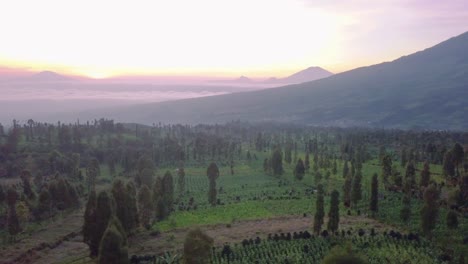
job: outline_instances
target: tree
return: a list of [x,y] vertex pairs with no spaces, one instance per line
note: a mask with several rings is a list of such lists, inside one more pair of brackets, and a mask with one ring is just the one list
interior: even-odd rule
[[372,212],[374,216],[378,211],[378,176],[376,172],[372,177],[371,190],[370,210]]
[[429,185],[430,179],[430,169],[429,164],[430,163],[426,162],[424,164],[423,171],[422,169],[420,176],[421,174],[420,183],[420,187],[427,187]]
[[343,202],[346,207],[349,207],[351,203],[351,199],[352,183],[352,178],[350,174],[349,173],[345,179],[345,181],[343,187],[343,194],[344,192]]
[[354,178],[352,186],[351,197],[351,201],[354,207],[357,207],[358,202],[362,199],[362,183],[361,185],[362,178],[362,174],[360,170],[358,170]]
[[271,164],[273,172],[273,175],[278,176],[282,175],[284,171],[283,172],[282,157],[281,150],[278,148],[276,148],[272,155],[271,160]]
[[409,191],[410,191],[416,186],[415,171],[416,173],[415,168],[413,162],[409,162],[407,165],[405,175],[405,184],[407,184],[409,185],[405,187],[408,188],[409,186]]
[[40,216],[40,218],[46,218],[50,216],[50,213],[52,209],[51,197],[47,187],[43,187],[40,193],[39,192],[38,205],[38,209]]
[[291,164],[292,160],[292,145],[291,143],[287,143],[285,149],[285,154],[285,158],[284,158],[286,163],[289,164]]
[[346,178],[348,176],[349,170],[348,163],[345,159],[343,167],[343,178]]
[[331,194],[330,207],[330,209],[328,215],[329,219],[328,224],[328,230],[334,232],[338,230],[340,218],[339,213],[339,193],[337,190],[333,190]]
[[128,244],[126,235],[123,230],[123,227],[120,225],[119,220],[114,217],[112,217],[109,222],[108,226],[103,234],[102,239],[99,246],[99,254],[98,263],[101,264],[115,263],[116,264],[125,264],[129,263],[128,255],[128,251],[127,244]]
[[460,175],[459,170],[459,165],[462,164],[462,163],[464,159],[464,150],[462,146],[458,143],[456,143],[453,148],[452,150],[452,154],[453,160],[456,170],[456,175],[458,176]]
[[137,180],[137,184],[139,184],[139,186],[143,185],[152,186],[153,182],[154,174],[152,169],[148,168],[144,168],[139,172]]
[[381,161],[382,161],[382,175],[384,186],[388,186],[389,180],[389,178],[392,174],[392,159],[390,155],[386,154],[387,155],[384,155]]
[[453,210],[449,210],[446,217],[446,223],[448,228],[450,229],[454,229],[458,228],[458,224],[459,224],[458,220],[458,216],[456,212]]
[[202,264],[209,263],[211,259],[211,250],[214,244],[214,240],[203,232],[198,228],[188,232],[184,242],[183,256],[185,263],[196,264]]
[[302,159],[299,158],[295,167],[294,174],[295,178],[298,180],[302,180],[304,176],[305,172],[305,168]]
[[209,180],[209,187],[208,200],[211,205],[214,206],[216,205],[217,199],[216,180],[219,176],[219,170],[216,164],[215,163],[211,163],[208,168],[207,171],[207,176]]
[[439,192],[436,185],[432,184],[426,189],[423,196],[424,204],[421,210],[421,227],[424,233],[431,238],[431,232],[435,227],[437,222],[439,211],[439,203],[438,205]]
[[333,164],[332,170],[332,174],[335,175],[337,174],[337,163],[336,159],[334,159]]
[[162,180],[163,185],[163,197],[164,203],[166,204],[168,211],[168,215],[171,210],[172,212],[174,201],[174,187],[172,174],[168,171],[167,170]]
[[308,172],[310,168],[310,162],[309,151],[307,151],[305,156],[304,167],[305,165],[305,170]]
[[323,187],[320,183],[317,188],[316,213],[315,211],[314,219],[314,223],[313,227],[314,231],[317,235],[320,233],[322,225],[323,225],[324,221],[325,212],[324,209],[324,194]]
[[99,162],[96,158],[94,158],[89,161],[89,162],[86,169],[87,178],[88,186],[88,191],[89,191],[94,188],[95,188],[95,184],[96,180],[100,173],[100,169]]
[[182,196],[185,191],[185,172],[183,167],[180,167],[177,172],[177,177],[178,175],[177,182],[178,192],[179,196]]
[[403,195],[402,203],[403,207],[402,208],[400,211],[400,216],[401,220],[405,223],[408,223],[411,217],[411,195],[407,193]]
[[[90,251],[93,244],[97,241],[94,241],[94,237],[96,233],[96,227],[97,229],[96,222],[96,210],[97,202],[96,193],[94,189],[92,189],[89,193],[85,211],[84,215],[83,234],[83,241],[90,247]],[[96,253],[97,252],[91,252],[92,257]]]
[[447,151],[444,155],[443,162],[443,171],[445,176],[448,177],[454,177],[455,175],[454,155],[452,149],[451,151]]
[[405,167],[407,163],[408,159],[407,155],[407,151],[405,147],[404,149],[403,147],[401,155],[401,159],[400,163],[401,167]]
[[16,210],[16,204],[18,196],[17,192],[12,188],[10,187],[7,192],[8,212],[7,221],[8,231],[10,235],[14,242],[16,239],[16,235],[21,231],[21,227],[20,224]]
[[97,256],[99,252],[99,246],[102,239],[103,235],[106,230],[110,220],[114,215],[114,210],[115,205],[111,195],[110,195],[105,191],[101,191],[98,195],[96,205],[96,216],[95,221],[96,227],[95,231],[90,239],[90,244],[88,244],[90,248],[90,252],[91,256]]
[[147,229],[151,228],[150,227],[151,217],[151,213],[153,209],[153,205],[151,199],[151,193],[149,188],[145,185],[144,185],[139,189],[138,200],[140,223]]

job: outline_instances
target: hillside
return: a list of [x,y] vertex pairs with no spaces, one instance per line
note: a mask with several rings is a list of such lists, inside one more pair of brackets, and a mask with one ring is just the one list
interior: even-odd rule
[[140,105],[122,109],[111,109],[107,111],[83,114],[84,118],[103,116],[111,117],[121,121],[133,121],[150,124],[154,122],[179,123],[213,123],[234,120],[292,122],[316,125],[397,127],[401,128],[418,127],[441,129],[455,129],[468,128],[468,36],[467,32],[430,48],[398,59],[393,61],[356,69],[311,82],[259,91],[151,104]]

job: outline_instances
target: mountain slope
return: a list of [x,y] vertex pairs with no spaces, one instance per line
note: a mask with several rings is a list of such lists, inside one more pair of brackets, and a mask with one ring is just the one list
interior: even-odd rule
[[293,122],[315,125],[328,125],[351,126],[359,125],[397,127],[407,128],[414,127],[445,129],[468,129],[468,32],[439,44],[433,47],[393,61],[360,68],[311,82],[252,92],[142,105],[92,114],[112,117],[121,121],[132,121],[150,124],[154,122],[183,123],[211,123],[235,120]]

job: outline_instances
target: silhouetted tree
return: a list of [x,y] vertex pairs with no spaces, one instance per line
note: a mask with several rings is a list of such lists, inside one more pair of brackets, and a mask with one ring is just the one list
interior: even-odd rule
[[430,170],[429,163],[425,161],[423,169],[420,174],[421,178],[420,179],[420,187],[427,187],[429,185],[430,179]]
[[274,176],[278,176],[283,174],[282,155],[281,152],[279,148],[276,148],[274,152],[273,153],[271,160],[271,164]]

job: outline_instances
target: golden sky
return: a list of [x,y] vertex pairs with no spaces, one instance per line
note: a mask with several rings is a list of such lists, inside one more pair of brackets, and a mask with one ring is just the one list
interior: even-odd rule
[[114,1],[100,0],[29,0],[0,0],[0,65],[38,70],[52,70],[63,73],[84,75],[98,78],[119,75],[218,76],[281,77],[311,66],[320,66],[333,72],[337,72],[393,59],[423,49],[468,30],[468,11],[463,0],[446,1],[398,0],[346,0],[228,0],[176,0],[164,1],[154,0]]

